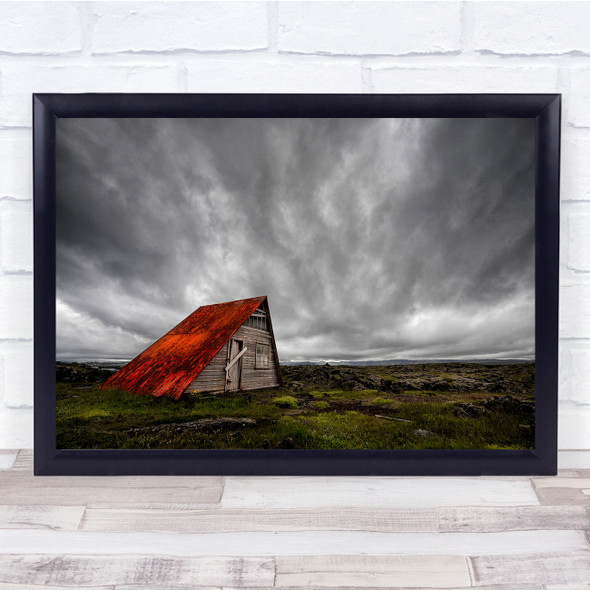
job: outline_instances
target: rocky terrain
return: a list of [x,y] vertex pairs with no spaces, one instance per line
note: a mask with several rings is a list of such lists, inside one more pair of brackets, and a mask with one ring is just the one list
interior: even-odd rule
[[56,381],[62,383],[86,385],[100,384],[110,377],[114,371],[113,369],[105,369],[93,367],[86,363],[78,362],[70,363],[57,361],[56,366]]
[[516,363],[439,362],[390,365],[353,366],[324,364],[282,366],[284,387],[216,394],[205,392],[186,393],[178,400],[137,395],[120,390],[103,390],[98,387],[115,369],[81,363],[57,363],[57,448],[149,448],[354,449],[481,449],[534,448],[535,422],[535,364],[530,362]]
[[408,365],[356,367],[323,365],[305,365],[282,367],[283,377],[288,387],[296,391],[311,386],[329,389],[338,388],[358,391],[373,390],[402,394],[406,391],[416,391],[474,393],[483,392],[522,396],[534,395],[534,363],[527,363],[504,365],[490,365],[474,363],[447,363],[445,364],[420,364]]

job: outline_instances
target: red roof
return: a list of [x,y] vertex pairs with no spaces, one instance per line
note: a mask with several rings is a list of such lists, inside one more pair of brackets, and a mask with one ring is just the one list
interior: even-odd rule
[[103,384],[101,388],[117,388],[141,394],[159,397],[165,395],[177,400],[187,386],[197,377],[230,338],[255,310],[266,300],[265,296],[200,307],[148,348],[113,375]]

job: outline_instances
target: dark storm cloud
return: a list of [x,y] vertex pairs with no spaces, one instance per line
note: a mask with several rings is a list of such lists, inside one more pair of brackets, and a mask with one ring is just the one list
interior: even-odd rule
[[283,359],[313,359],[515,357],[532,356],[534,347],[533,261],[534,257],[534,121],[504,119],[345,119],[233,119],[167,120],[61,119],[58,125],[58,355],[65,356],[131,357],[200,305],[265,294],[269,297],[279,352]]

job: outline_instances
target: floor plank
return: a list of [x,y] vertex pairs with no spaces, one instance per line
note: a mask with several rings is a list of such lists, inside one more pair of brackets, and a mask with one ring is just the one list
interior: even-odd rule
[[368,509],[302,510],[251,510],[225,509],[175,510],[100,508],[90,508],[85,511],[80,530],[99,532],[145,532],[186,533],[242,532],[324,530],[392,532],[499,532],[533,530],[575,530],[590,529],[590,507],[578,506],[531,506],[527,507],[469,507],[414,510]]
[[227,477],[221,502],[222,508],[282,509],[359,507],[386,508],[430,508],[442,506],[501,506],[536,505],[540,503],[528,480],[509,481],[469,478],[420,478],[418,486],[416,478],[360,478],[344,477],[340,478],[278,477],[259,478],[247,477]]
[[0,505],[83,505],[95,502],[115,502],[119,499],[127,503],[160,503],[172,500],[181,503],[217,504],[222,496],[222,479],[218,477],[61,477],[35,477],[28,471],[14,470],[0,471]]
[[234,509],[212,510],[154,510],[104,509],[88,508],[85,513],[80,529],[85,531],[108,532],[163,532],[192,533],[326,530],[389,532],[436,532],[438,528],[438,517],[435,510],[381,510],[367,509],[293,510],[256,510]]
[[558,488],[569,488],[573,489],[590,488],[590,478],[576,477],[578,478],[555,477],[551,478],[532,479],[535,489]]
[[[123,586],[119,585],[115,586],[114,590],[228,590],[227,586],[222,587],[216,586],[204,586],[202,585],[196,586],[192,584],[188,585],[184,584],[180,585],[176,584],[166,584],[162,585],[127,585]],[[276,587],[267,587],[273,590],[276,590]],[[256,590],[260,590],[259,586]],[[309,588],[305,589],[309,590]]]
[[14,450],[0,450],[0,470],[12,469],[17,458],[18,452]]
[[[49,586],[42,584],[20,584],[16,585],[13,583],[0,583],[0,590],[73,590],[72,585],[64,586],[57,586],[53,585]],[[115,585],[87,586],[85,585],[80,587],[86,590],[115,590]]]
[[[493,584],[495,585],[478,586],[478,590],[545,590],[545,586],[541,584]],[[432,587],[419,586],[404,586],[392,585],[389,583],[384,586],[363,586],[363,590],[382,590],[386,587],[389,590],[432,590]],[[256,589],[259,590],[309,590],[310,586],[287,586],[283,585]],[[166,587],[158,588],[146,587],[150,590],[188,590],[187,586],[178,586],[171,588]],[[330,590],[353,590],[354,586],[349,585],[343,586],[329,586]],[[445,590],[473,590],[473,585],[448,588]],[[128,590],[129,587],[116,587],[115,590]],[[239,590],[236,588],[224,587],[223,590]],[[579,590],[577,586],[571,590]],[[138,588],[133,588],[133,590],[141,590]],[[435,588],[440,588],[440,586],[435,586]]]
[[565,506],[572,506],[576,505],[581,506],[590,506],[590,495],[585,494],[583,489],[578,489],[570,487],[562,488],[555,487],[555,488],[548,487],[536,489],[536,494],[539,500],[542,505]]
[[22,449],[18,451],[18,455],[13,468],[14,470],[25,471],[32,473],[33,469],[33,451],[30,449]]
[[186,558],[176,557],[111,555],[106,560],[104,556],[54,555],[32,556],[0,555],[0,582],[7,584],[23,584],[85,587],[89,585],[137,585],[144,588],[150,585],[175,584],[184,584],[193,587],[201,585],[249,587],[272,586],[274,582],[275,569],[273,560],[265,558],[198,557]]
[[[90,502],[86,504],[87,509],[100,510],[141,511],[164,511],[173,513],[187,511],[198,511],[205,510],[209,512],[215,513],[220,509],[217,503],[186,503],[164,502],[130,502],[118,501],[116,497],[110,500],[106,498],[104,502]],[[173,492],[171,495],[173,500],[174,495]]]
[[528,506],[526,507],[475,507],[447,508],[438,510],[440,532],[491,532],[537,530],[575,530],[590,529],[590,508],[582,506]]
[[589,477],[590,475],[587,470],[579,469],[567,469],[563,470],[558,470],[558,477],[568,478]]
[[448,588],[471,585],[467,558],[459,556],[401,556],[397,555],[384,557],[359,555],[351,556],[330,555],[326,556],[310,556],[276,557],[276,586],[291,586],[295,585],[323,587],[343,585],[361,587],[422,586],[426,588]]
[[[99,590],[235,590],[242,588],[301,590],[310,586],[349,590],[353,587],[398,590],[444,588],[467,590],[471,582],[480,590],[590,590],[590,549],[584,530],[590,530],[590,452],[567,452],[558,477],[462,478],[380,478],[234,477],[223,478],[118,477],[114,478],[32,477],[32,452],[0,451],[0,590],[60,590],[76,588]],[[405,567],[414,560],[425,567]],[[466,569],[453,570],[452,564],[464,564]],[[467,578],[450,579],[467,571]]]
[[488,555],[508,553],[545,553],[553,551],[579,551],[588,547],[584,533],[580,531],[521,531],[482,534],[474,533],[379,533],[356,531],[328,531],[221,533],[194,534],[69,532],[28,530],[5,530],[2,534],[3,543],[0,552],[15,554],[46,554],[48,547],[58,554],[98,555],[125,554],[132,550],[135,555],[152,555],[156,549],[159,555],[190,556],[239,556],[324,555],[328,554],[349,555],[361,554],[378,555]]
[[10,505],[6,506],[0,505],[0,529],[32,529],[68,530],[72,531],[77,530],[85,510],[84,506],[14,506]]
[[562,552],[554,553],[549,552],[545,553],[526,555],[517,555],[509,554],[503,555],[475,557],[471,559],[475,586],[490,584],[507,584],[526,583],[559,584],[587,583],[590,578],[590,551],[569,552],[562,550]]

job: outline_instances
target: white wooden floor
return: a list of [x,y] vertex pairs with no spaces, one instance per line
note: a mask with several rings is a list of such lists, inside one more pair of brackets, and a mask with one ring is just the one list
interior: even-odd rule
[[590,590],[590,452],[561,452],[560,473],[557,478],[459,478],[159,477],[33,478],[31,451],[0,451],[0,590],[83,588],[122,590],[178,590],[192,588],[385,588],[469,588],[517,590]]

